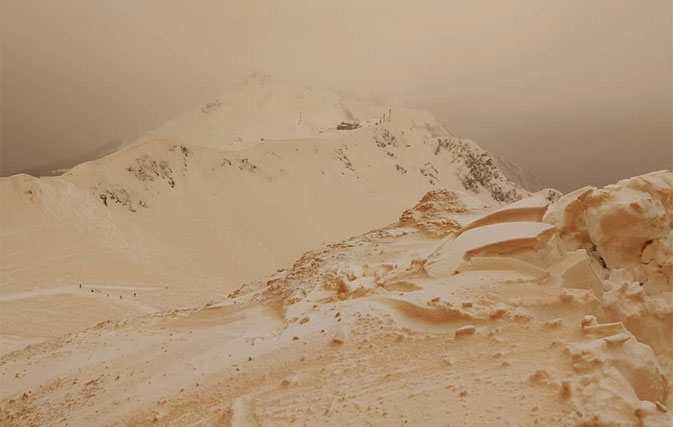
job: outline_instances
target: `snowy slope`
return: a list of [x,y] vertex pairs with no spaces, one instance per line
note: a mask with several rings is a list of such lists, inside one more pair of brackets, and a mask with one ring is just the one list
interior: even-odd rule
[[[493,210],[466,193],[433,190],[400,216],[399,222],[303,254],[291,265],[203,305],[113,320],[0,356],[0,425],[287,425],[328,426],[359,425],[455,425],[455,419],[468,426],[533,425],[614,426],[668,426],[672,425],[673,331],[672,271],[673,229],[673,173],[661,171],[625,180],[602,189],[586,187],[554,202],[538,197]],[[436,260],[458,260],[457,270],[433,268]],[[5,329],[23,321],[26,332],[29,318],[16,312]],[[147,287],[137,290],[136,299],[164,291]],[[72,311],[86,310],[89,304],[66,305]],[[90,290],[73,287],[72,294],[88,294]]]
[[[396,213],[412,205],[426,192],[445,188],[469,193],[488,206],[511,202],[529,194],[506,178],[489,155],[472,142],[451,137],[428,112],[383,106],[328,90],[316,91],[279,84],[260,78],[237,89],[219,104],[191,111],[106,157],[79,165],[62,176],[39,178],[21,175],[0,179],[2,203],[2,307],[3,315],[23,310],[42,313],[55,299],[80,298],[62,290],[80,284],[97,288],[83,300],[94,313],[86,319],[100,320],[124,314],[205,302],[291,262],[303,252],[396,220]],[[80,327],[80,315],[56,309],[36,318],[36,340]],[[125,300],[132,288],[161,289],[133,301]],[[361,127],[354,130],[335,130],[338,123],[358,120]],[[120,292],[104,290],[124,286]],[[119,297],[113,304],[107,294]],[[6,300],[8,294],[24,296]]]
[[492,154],[493,157],[497,166],[509,180],[532,192],[536,192],[545,188],[545,186],[539,177],[498,155]]
[[[222,93],[210,102],[165,123],[134,142],[136,144],[159,139],[170,139],[183,144],[229,149],[247,148],[265,140],[278,140],[311,137],[336,127],[341,121],[377,121],[393,107],[368,101],[330,89],[316,90],[274,81],[272,76],[256,72],[247,78],[239,85]],[[406,115],[420,121],[430,120],[428,113],[404,109]]]

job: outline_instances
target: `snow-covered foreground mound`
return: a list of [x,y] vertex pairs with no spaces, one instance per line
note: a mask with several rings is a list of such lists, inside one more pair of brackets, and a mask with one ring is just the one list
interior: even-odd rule
[[1,395],[0,422],[4,425],[44,424],[61,425],[119,424],[124,425],[405,425],[670,425],[672,401],[668,380],[673,377],[671,249],[673,174],[659,171],[600,189],[589,188],[555,199],[551,193],[499,209],[488,208],[472,196],[454,191],[433,191],[400,216],[398,223],[307,253],[287,269],[243,286],[225,298],[197,308],[169,311],[126,320],[102,322],[95,327],[5,355],[0,360]]
[[[506,178],[490,155],[472,142],[451,136],[429,113],[398,107],[389,107],[326,90],[316,91],[257,80],[218,97],[219,102],[201,107],[170,122],[135,142],[101,159],[85,163],[58,177],[38,178],[22,175],[0,179],[0,211],[2,233],[0,237],[0,348],[1,352],[91,326],[104,320],[205,303],[292,262],[302,253],[394,221],[397,214],[429,191],[444,187],[468,192],[487,205],[502,205],[529,195],[525,189]],[[356,128],[336,129],[345,120]]]

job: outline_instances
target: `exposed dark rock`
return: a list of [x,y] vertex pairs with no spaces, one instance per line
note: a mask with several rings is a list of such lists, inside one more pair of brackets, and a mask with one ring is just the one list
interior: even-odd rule
[[249,161],[248,158],[243,158],[238,160],[238,168],[243,171],[244,170],[251,172],[255,172],[258,168],[258,167]]
[[419,168],[422,175],[426,176],[429,180],[430,184],[435,185],[436,182],[439,181],[438,175],[439,173],[435,167],[430,162],[426,162],[423,167]]
[[339,130],[352,130],[360,128],[360,124],[353,122],[346,122],[344,121],[337,125],[336,129]]
[[344,147],[336,149],[337,157],[336,157],[340,162],[344,164],[346,168],[352,171],[356,171],[352,163],[346,154],[345,155],[346,146],[344,146]]
[[488,191],[493,199],[501,203],[509,203],[520,200],[526,193],[517,188],[508,188],[512,184],[500,171],[491,155],[474,144],[457,138],[434,138],[434,154],[438,155],[445,150],[450,153],[451,163],[462,163],[464,171],[460,173],[461,183],[465,189],[477,194],[484,190]]
[[126,170],[135,176],[139,181],[153,181],[158,178],[166,180],[171,187],[175,187],[175,181],[172,175],[173,172],[168,161],[162,160],[158,162],[146,154],[136,158],[137,166],[129,166]]
[[[134,213],[137,211],[134,207],[134,204],[132,198],[126,190],[121,188],[111,190],[107,188],[104,193],[99,194],[99,197],[103,202],[105,206],[109,206],[108,201],[125,206],[130,212]],[[149,207],[142,200],[138,200],[138,205],[144,208]]]
[[209,114],[209,113],[218,109],[222,106],[222,101],[218,99],[216,100],[208,103],[200,109],[205,114]]
[[380,129],[377,129],[376,133],[374,136],[374,140],[376,144],[379,148],[393,147],[397,147],[398,143],[396,137],[388,130],[384,128]]

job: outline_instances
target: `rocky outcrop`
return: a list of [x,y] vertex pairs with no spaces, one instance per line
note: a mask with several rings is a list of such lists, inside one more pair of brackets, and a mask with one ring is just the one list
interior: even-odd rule
[[461,170],[460,179],[464,188],[469,191],[478,194],[483,191],[487,191],[493,199],[501,203],[512,203],[526,196],[525,192],[511,186],[509,179],[502,173],[492,155],[479,147],[474,142],[457,138],[438,137],[433,139],[435,145],[434,154],[438,155],[444,151],[450,153],[453,163],[457,163]]
[[[469,196],[455,191],[443,190],[437,190],[426,193],[423,197],[414,207],[403,212],[399,219],[400,226],[411,226],[437,237],[443,237],[449,234],[455,234],[461,229],[461,225],[453,218],[449,214],[456,214],[467,213],[471,206],[467,202]],[[473,200],[472,203],[477,202]]]

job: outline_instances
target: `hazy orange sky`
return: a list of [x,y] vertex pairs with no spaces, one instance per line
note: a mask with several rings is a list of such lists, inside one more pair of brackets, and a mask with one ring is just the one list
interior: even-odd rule
[[309,85],[336,87],[363,95],[386,94],[412,105],[429,109],[448,127],[540,176],[546,184],[566,191],[586,184],[603,185],[634,174],[673,167],[672,98],[673,13],[671,0],[601,0],[381,1],[251,0],[242,1],[176,0],[1,0],[1,171],[3,176],[95,148],[113,139],[131,140],[175,115],[208,101],[250,71],[265,70],[287,81]]

